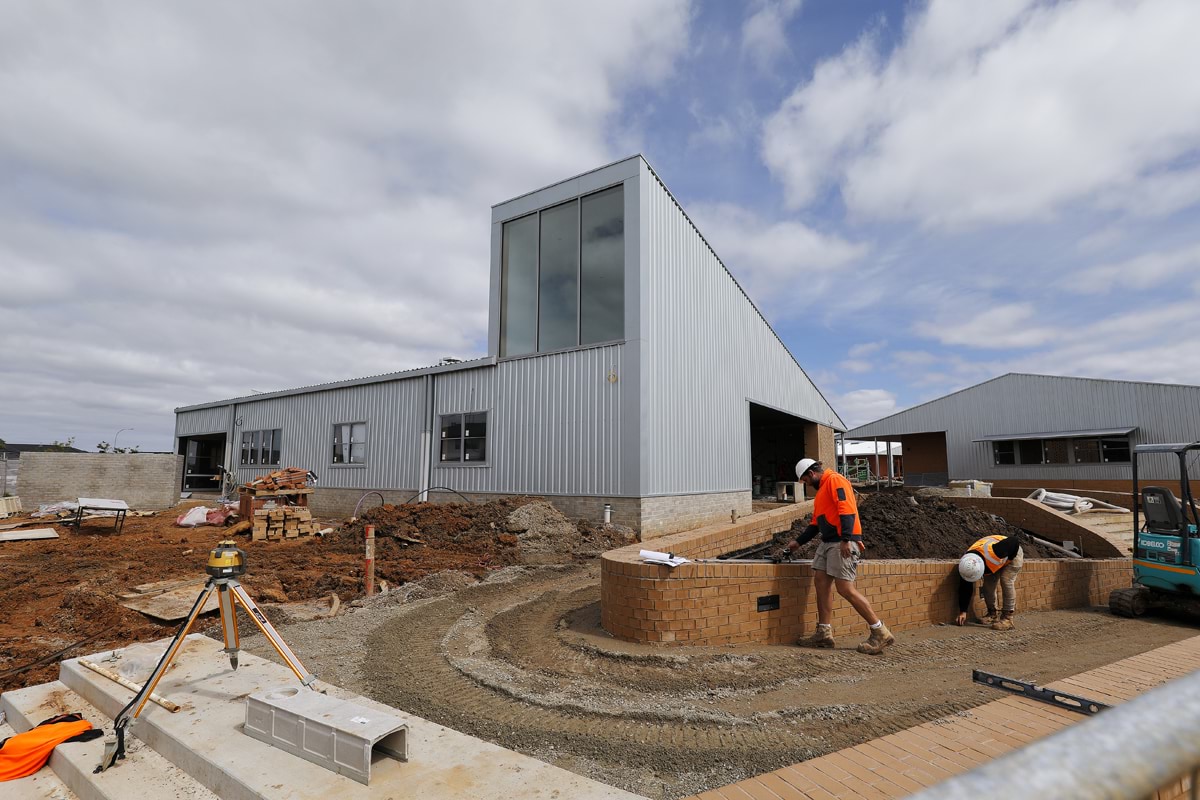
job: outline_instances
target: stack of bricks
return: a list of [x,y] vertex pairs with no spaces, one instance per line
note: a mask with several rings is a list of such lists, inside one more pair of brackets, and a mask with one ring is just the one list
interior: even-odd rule
[[291,489],[301,489],[306,488],[308,471],[304,469],[293,467],[289,467],[284,469],[271,472],[247,483],[246,486],[257,491],[271,491]]
[[313,535],[317,528],[307,507],[282,507],[273,509],[260,509],[255,511],[252,533],[252,540],[279,539]]

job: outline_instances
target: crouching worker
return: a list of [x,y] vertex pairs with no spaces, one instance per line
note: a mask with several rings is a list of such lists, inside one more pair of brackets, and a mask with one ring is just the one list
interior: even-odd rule
[[[963,625],[966,621],[974,583],[982,578],[981,594],[986,606],[986,615],[980,621],[997,631],[1012,630],[1015,607],[1015,584],[1023,563],[1023,552],[1017,537],[993,535],[982,538],[973,544],[959,561],[959,612],[955,621],[957,625]],[[996,591],[998,582],[1002,588],[1003,601],[1002,610],[998,617],[996,609]]]
[[849,602],[870,627],[869,639],[856,648],[861,653],[876,655],[895,642],[895,637],[876,615],[866,597],[858,592],[854,584],[857,566],[862,552],[862,531],[853,490],[849,480],[836,472],[824,470],[820,462],[803,458],[796,465],[797,476],[802,483],[815,490],[812,522],[798,538],[787,544],[786,551],[789,557],[819,533],[821,538],[812,563],[818,611],[818,625],[813,636],[800,639],[796,644],[807,647],[830,648],[834,646],[831,622],[834,589]]

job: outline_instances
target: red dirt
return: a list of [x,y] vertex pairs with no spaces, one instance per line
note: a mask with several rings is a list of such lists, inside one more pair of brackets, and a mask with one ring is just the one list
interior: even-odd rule
[[[86,521],[80,530],[46,521],[60,535],[58,539],[0,543],[0,691],[55,679],[58,659],[170,636],[177,626],[159,624],[139,613],[119,606],[117,596],[140,584],[172,579],[203,578],[208,553],[227,533],[218,527],[179,528],[174,521],[183,510],[199,503],[190,502],[152,516],[128,518],[120,535],[113,531],[111,520]],[[238,536],[239,546],[246,550],[249,568],[242,582],[259,603],[305,601],[337,594],[344,603],[363,594],[363,520],[376,523],[376,579],[394,587],[443,570],[466,572],[482,577],[488,571],[522,562],[518,538],[504,528],[506,516],[533,498],[507,498],[487,503],[386,506],[368,511],[359,522],[343,526],[334,521],[335,532],[326,537],[258,541]],[[88,637],[95,638],[40,666],[16,674],[12,672]],[[410,544],[395,538],[396,534],[422,540],[423,544]],[[211,616],[200,619],[201,631],[217,622]]]

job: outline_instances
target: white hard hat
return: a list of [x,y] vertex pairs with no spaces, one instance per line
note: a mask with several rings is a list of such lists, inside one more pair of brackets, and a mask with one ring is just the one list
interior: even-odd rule
[[973,583],[983,577],[985,570],[985,564],[983,558],[976,553],[972,552],[964,555],[960,560],[958,569],[961,577],[967,581]]
[[797,462],[795,469],[796,473],[798,479],[802,479],[805,473],[819,462],[810,458],[804,458]]

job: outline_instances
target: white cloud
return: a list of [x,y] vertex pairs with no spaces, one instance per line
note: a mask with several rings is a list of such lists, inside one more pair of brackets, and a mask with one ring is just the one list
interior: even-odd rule
[[800,10],[802,0],[759,0],[757,9],[743,22],[741,43],[743,52],[748,54],[760,68],[765,69],[780,57],[790,52],[785,33],[785,26]]
[[811,80],[798,87],[766,124],[763,153],[794,207],[807,206],[829,186],[837,186],[851,212],[875,217],[915,219],[930,227],[1047,219],[1071,204],[1113,205],[1113,197],[1144,197],[1147,186],[1168,185],[1170,190],[1158,205],[1143,203],[1140,211],[1161,213],[1194,203],[1200,194],[1200,177],[1171,174],[1171,165],[1195,153],[1200,137],[1200,83],[1184,77],[1200,73],[1200,52],[1192,36],[1200,22],[1200,5],[1186,0],[1129,3],[1116,0],[964,3],[938,0],[911,14],[898,47],[884,54],[881,37],[869,32],[836,57],[819,64]]
[[836,396],[833,401],[833,405],[847,425],[852,428],[875,420],[893,413],[897,407],[896,396],[893,392],[882,389],[858,389]]
[[858,344],[851,347],[847,353],[853,358],[859,358],[865,356],[870,355],[883,349],[887,344],[886,340],[867,342]]
[[874,365],[869,361],[858,359],[849,359],[841,361],[838,366],[839,370],[852,373],[859,374],[869,372],[874,369]]
[[1063,288],[1082,294],[1097,294],[1110,292],[1117,289],[1144,290],[1160,286],[1173,279],[1200,273],[1200,243],[1172,250],[1149,252],[1121,262],[1099,265],[1081,270],[1066,277],[1058,284]]
[[3,402],[0,435],[12,442],[78,435],[86,447],[132,424],[152,449],[169,448],[175,405],[425,365],[442,357],[479,355],[486,337],[489,205],[625,155],[611,144],[628,139],[618,113],[628,93],[660,87],[685,49],[691,20],[686,2],[577,4],[451,2],[402,6],[380,0],[343,8],[317,2],[218,3],[193,5],[136,2],[79,6],[29,4],[7,9],[0,35],[0,92],[6,119],[0,132],[0,293]]
[[730,204],[690,205],[687,211],[722,260],[757,302],[761,301],[767,309],[810,305],[835,287],[838,277],[844,269],[862,259],[869,247],[831,234],[824,234],[798,222],[768,220],[746,209]]
[[935,339],[945,345],[960,345],[977,348],[997,349],[1038,347],[1052,341],[1058,334],[1057,329],[1037,322],[1035,305],[1030,301],[987,306],[984,298],[970,298],[943,309],[934,320],[920,320],[913,325],[913,331],[921,336]]

